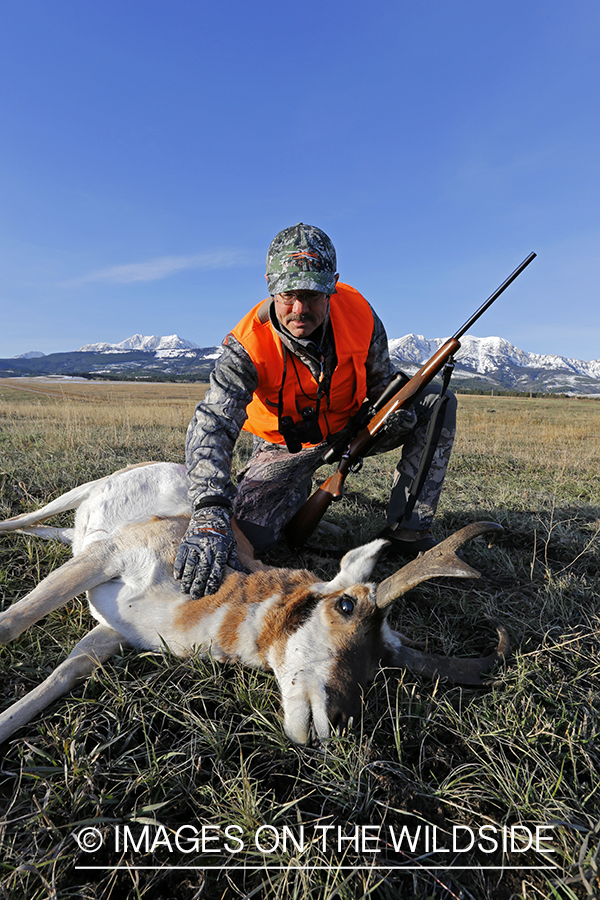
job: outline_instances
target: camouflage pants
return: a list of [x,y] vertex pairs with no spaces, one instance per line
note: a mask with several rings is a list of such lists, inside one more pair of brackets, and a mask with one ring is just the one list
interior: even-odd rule
[[[239,526],[258,552],[268,549],[279,539],[286,524],[310,495],[313,474],[323,463],[324,444],[291,455],[285,446],[274,445],[255,437],[253,452],[246,466],[238,475],[238,488],[234,503],[234,515]],[[420,530],[431,526],[441,492],[453,444],[456,424],[456,398],[448,391],[445,404],[440,414],[441,428],[432,447],[433,455],[428,469],[424,474],[423,486],[411,512],[406,510],[412,484],[419,467],[427,440],[428,427],[440,389],[429,385],[409,410],[400,411],[389,424],[372,453],[378,454],[402,447],[402,452],[393,479],[387,513],[387,525],[398,523],[403,527]]]

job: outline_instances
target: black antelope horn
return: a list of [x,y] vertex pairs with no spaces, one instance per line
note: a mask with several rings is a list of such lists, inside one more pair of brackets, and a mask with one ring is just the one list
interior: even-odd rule
[[423,581],[436,577],[480,578],[480,574],[457,556],[456,551],[474,538],[485,533],[498,533],[502,531],[501,525],[490,522],[478,522],[465,526],[442,542],[410,562],[378,585],[376,595],[376,603],[379,608],[385,608],[398,598]]
[[419,674],[433,679],[438,678],[445,678],[456,684],[483,686],[482,675],[490,671],[498,661],[502,661],[509,651],[510,643],[508,635],[504,627],[496,624],[499,639],[497,647],[492,653],[485,657],[477,659],[467,658],[447,657],[424,653],[412,648],[401,646],[394,650],[394,665],[408,669],[415,674]]

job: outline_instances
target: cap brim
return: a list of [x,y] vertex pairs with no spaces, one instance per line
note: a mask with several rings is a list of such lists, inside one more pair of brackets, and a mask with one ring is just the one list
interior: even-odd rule
[[336,293],[336,281],[335,276],[329,273],[309,273],[267,275],[267,280],[269,291],[271,295],[301,290],[322,292],[328,294]]

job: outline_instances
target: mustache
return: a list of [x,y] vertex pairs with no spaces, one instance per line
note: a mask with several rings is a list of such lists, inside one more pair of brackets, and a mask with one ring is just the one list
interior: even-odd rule
[[312,322],[316,321],[315,317],[310,313],[303,313],[299,314],[296,314],[289,317],[287,319],[288,322],[292,322],[296,321],[301,322]]

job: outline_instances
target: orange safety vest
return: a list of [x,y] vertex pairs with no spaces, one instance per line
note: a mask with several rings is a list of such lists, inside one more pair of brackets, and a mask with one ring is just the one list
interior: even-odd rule
[[[352,287],[338,282],[335,293],[330,298],[330,320],[334,334],[337,364],[332,376],[329,395],[322,395],[319,413],[319,423],[323,437],[339,432],[358,410],[367,395],[366,370],[365,366],[374,326],[372,310],[364,297]],[[284,444],[285,440],[278,429],[279,395],[284,377],[284,348],[269,319],[258,315],[264,301],[254,307],[231,332],[249,354],[257,370],[258,385],[246,411],[248,417],[243,429],[274,444]],[[286,350],[287,356],[286,378],[283,387],[283,416],[291,416],[294,422],[300,421],[302,408],[316,407],[318,383],[308,368],[298,357]],[[302,447],[317,446],[306,442]]]

